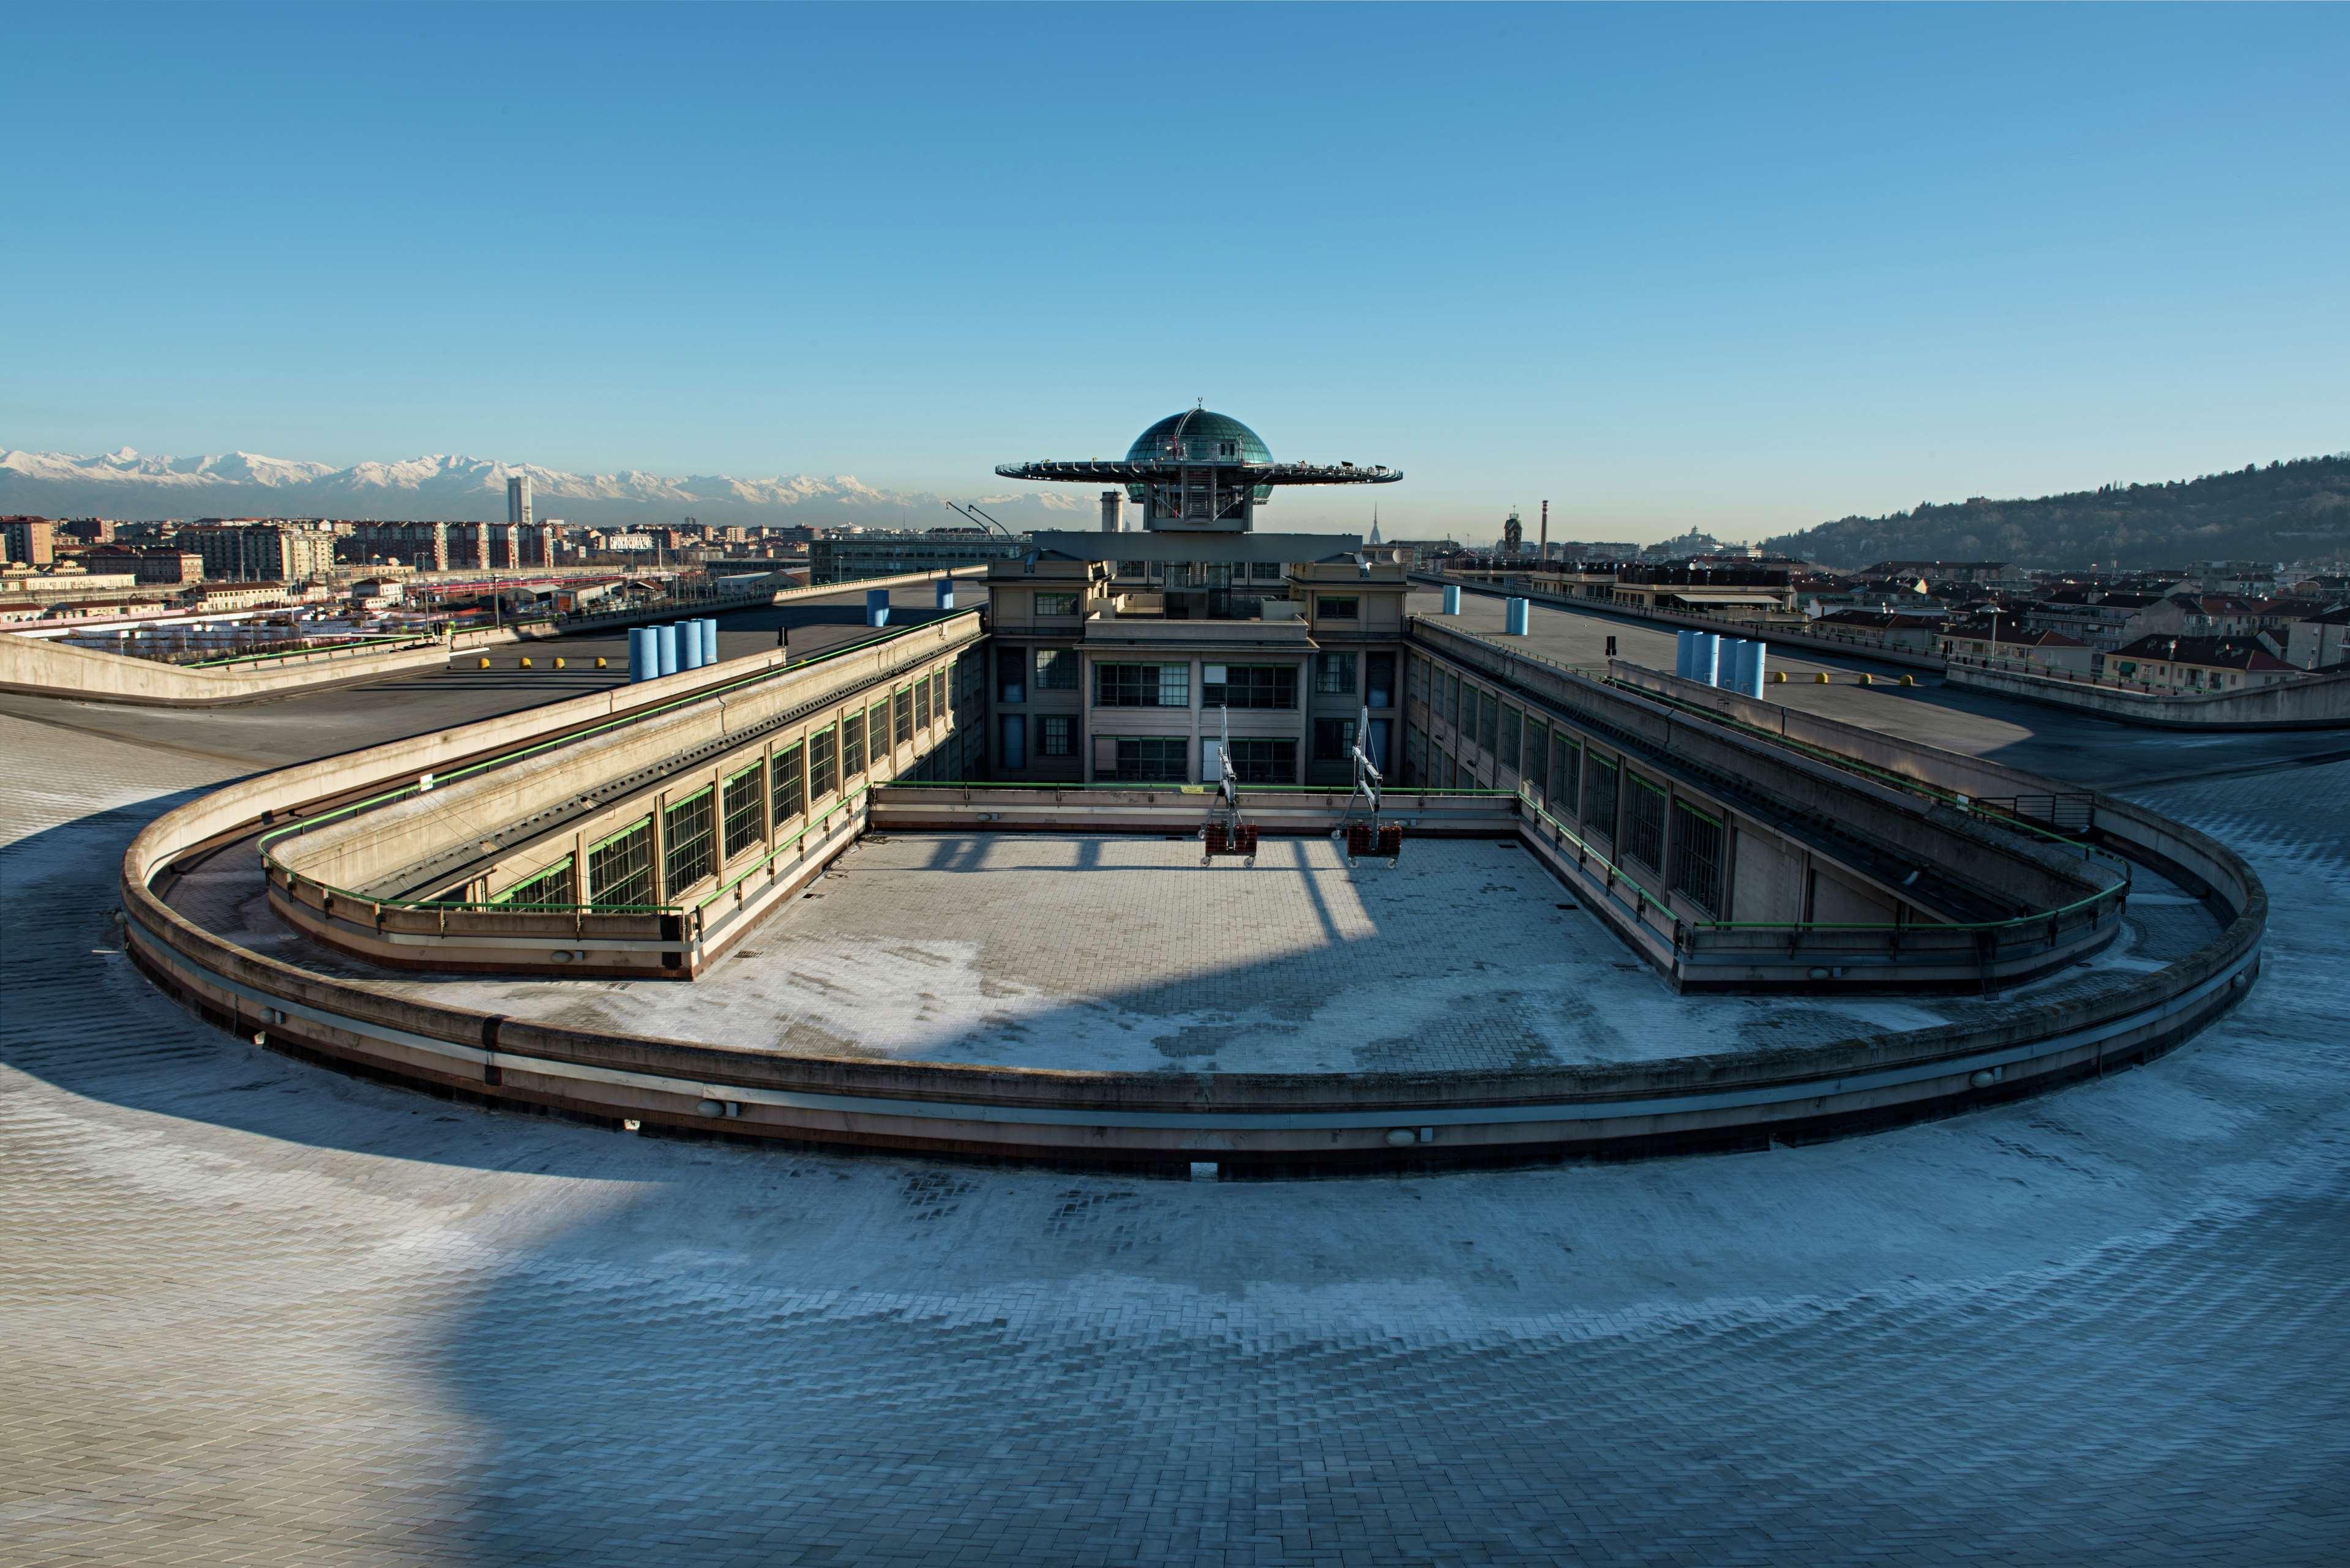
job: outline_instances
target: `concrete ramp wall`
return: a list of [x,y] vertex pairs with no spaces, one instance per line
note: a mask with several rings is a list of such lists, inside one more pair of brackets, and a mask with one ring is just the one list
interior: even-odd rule
[[437,636],[386,648],[313,649],[246,664],[211,668],[182,666],[72,647],[43,639],[0,634],[0,689],[53,697],[155,706],[207,706],[264,700],[300,691],[444,668],[448,649]]

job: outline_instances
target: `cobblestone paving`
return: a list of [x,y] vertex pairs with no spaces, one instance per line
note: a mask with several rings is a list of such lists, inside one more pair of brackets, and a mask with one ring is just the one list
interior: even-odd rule
[[445,1104],[277,1059],[192,1023],[126,968],[104,912],[120,843],[210,764],[0,722],[16,780],[0,787],[7,1005],[0,1023],[0,1563],[2342,1563],[2350,1536],[2350,1428],[2340,1371],[2350,1350],[2350,1073],[2343,1063],[2350,765],[2168,789],[2151,797],[2251,854],[2278,907],[2264,981],[2240,1012],[2163,1063],[2028,1103],[1866,1138],[1763,1154],[1416,1179],[1193,1185],[660,1143]]

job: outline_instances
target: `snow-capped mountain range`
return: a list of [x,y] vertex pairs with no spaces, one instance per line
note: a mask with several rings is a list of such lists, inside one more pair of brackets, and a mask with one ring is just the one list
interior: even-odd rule
[[[941,525],[952,523],[937,493],[876,489],[849,475],[743,479],[724,475],[671,477],[635,471],[581,475],[534,465],[443,454],[343,467],[245,452],[185,458],[148,455],[125,447],[98,455],[0,450],[0,513],[141,519],[213,515],[321,516],[366,520],[499,520],[504,517],[507,479],[525,474],[532,481],[536,515],[592,524],[672,522],[691,514],[705,523]],[[1074,486],[1066,492],[1026,492],[971,497],[1011,527],[1070,526],[1097,504],[1094,491]]]

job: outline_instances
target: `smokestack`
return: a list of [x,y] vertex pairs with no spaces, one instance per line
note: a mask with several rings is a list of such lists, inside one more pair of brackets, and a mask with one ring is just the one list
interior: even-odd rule
[[1545,498],[1541,504],[1541,513],[1538,540],[1538,560],[1547,561],[1547,527],[1548,502]]
[[1106,533],[1116,533],[1121,531],[1121,511],[1122,493],[1116,489],[1107,489],[1100,493],[1101,530]]

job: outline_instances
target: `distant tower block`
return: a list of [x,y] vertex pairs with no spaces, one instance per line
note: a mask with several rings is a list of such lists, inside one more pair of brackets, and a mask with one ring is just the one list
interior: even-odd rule
[[1123,526],[1123,493],[1116,489],[1106,489],[1100,493],[1101,531],[1105,533],[1121,533]]
[[1502,552],[1505,556],[1515,557],[1521,554],[1523,538],[1523,523],[1516,510],[1513,509],[1504,522],[1503,535]]
[[533,500],[532,481],[526,474],[509,477],[507,484],[508,521],[510,525],[527,526],[533,524]]

